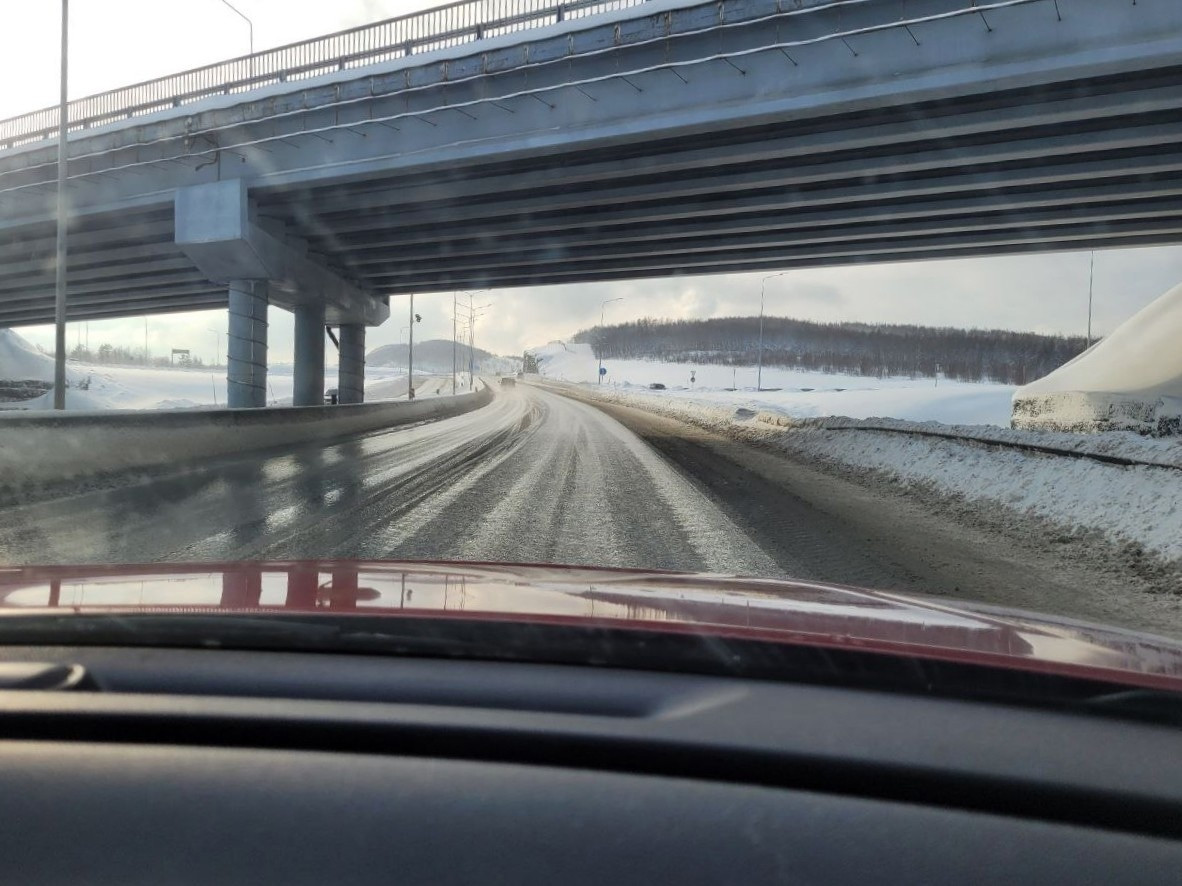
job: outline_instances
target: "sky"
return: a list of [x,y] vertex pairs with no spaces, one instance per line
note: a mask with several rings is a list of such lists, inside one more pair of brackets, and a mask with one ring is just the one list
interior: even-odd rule
[[[767,313],[815,320],[926,324],[1084,335],[1087,327],[1090,254],[1083,252],[889,264],[795,271],[766,280]],[[75,98],[248,53],[252,29],[220,0],[70,0],[70,98]],[[511,355],[598,324],[603,300],[621,298],[604,308],[607,323],[650,317],[679,319],[758,314],[762,274],[706,276],[479,292],[476,303],[492,305],[477,324],[477,346]],[[0,0],[0,119],[57,103],[60,4],[54,0]],[[235,7],[252,20],[255,51],[438,5],[410,0],[232,0]],[[1100,251],[1095,253],[1093,331],[1104,335],[1182,279],[1182,246],[1150,249]],[[154,355],[184,347],[210,361],[227,322],[224,310],[148,317],[147,344]],[[146,326],[143,317],[70,325],[67,340],[143,347]],[[424,317],[415,338],[449,338],[452,330],[451,294],[417,296],[415,310]],[[270,309],[269,354],[276,363],[291,360],[293,323],[287,311]],[[408,310],[406,298],[393,299],[391,319],[368,333],[368,347],[400,341]],[[20,328],[22,335],[45,348],[53,348],[52,326]]]

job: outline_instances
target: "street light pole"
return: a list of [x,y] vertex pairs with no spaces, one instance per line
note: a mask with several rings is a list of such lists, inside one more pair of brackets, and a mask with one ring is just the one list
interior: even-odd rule
[[66,403],[66,369],[65,365],[66,349],[67,227],[68,204],[66,190],[67,173],[68,97],[68,0],[61,0],[61,38],[57,189],[56,271],[55,288],[55,356],[54,379],[54,410],[64,410]]
[[1092,341],[1092,316],[1093,294],[1094,251],[1093,249],[1090,256],[1089,277],[1089,289],[1088,310],[1087,331],[1086,346],[1090,348]]
[[415,317],[413,300],[414,296],[412,292],[409,299],[409,323],[408,346],[408,401],[414,400],[413,371],[413,346]]
[[759,322],[759,339],[757,363],[757,392],[762,390],[762,364],[765,291],[766,280],[781,276],[789,272],[786,271],[764,276],[761,281],[761,302]]
[[254,77],[254,68],[255,64],[254,55],[253,32],[253,23],[251,19],[227,0],[220,0],[223,4],[234,12],[248,24],[249,36],[250,68],[250,76]]
[[456,395],[457,355],[457,349],[458,319],[456,314],[457,310],[457,293],[453,291],[453,358],[452,391],[454,397]]
[[[601,307],[601,321],[600,326],[601,336],[604,326],[605,310],[606,304],[616,301],[623,300],[624,297],[616,297],[602,302]],[[597,377],[597,384],[601,385],[603,376],[602,355],[602,343],[599,349],[599,355]]]
[[212,332],[215,336],[215,361],[214,368],[217,368],[220,364],[220,331],[211,328],[207,328],[207,331]]

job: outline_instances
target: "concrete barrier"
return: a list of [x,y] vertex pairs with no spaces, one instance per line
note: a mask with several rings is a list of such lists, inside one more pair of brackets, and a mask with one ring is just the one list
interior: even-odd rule
[[0,489],[19,491],[131,470],[196,467],[211,457],[342,439],[401,425],[448,418],[488,405],[495,394],[487,384],[474,393],[406,402],[388,402],[335,406],[223,409],[11,413],[0,416]]

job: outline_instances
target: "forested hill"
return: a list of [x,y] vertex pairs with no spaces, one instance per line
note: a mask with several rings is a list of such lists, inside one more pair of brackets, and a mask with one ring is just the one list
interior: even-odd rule
[[[938,367],[941,375],[959,380],[1024,384],[1048,373],[1084,350],[1085,338],[1006,331],[849,323],[825,324],[779,317],[764,317],[764,365],[881,377],[888,376],[934,377]],[[640,358],[699,364],[753,365],[758,357],[759,317],[729,317],[704,320],[645,320],[580,331],[573,341],[590,343],[597,356],[607,359]]]

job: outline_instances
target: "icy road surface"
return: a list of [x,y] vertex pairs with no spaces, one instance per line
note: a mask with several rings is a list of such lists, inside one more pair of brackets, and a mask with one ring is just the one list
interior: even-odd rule
[[787,571],[751,541],[703,493],[625,428],[593,407],[524,386],[500,393],[490,406],[456,418],[404,428],[335,445],[312,447],[255,461],[223,462],[199,473],[141,481],[133,477],[111,488],[5,510],[0,521],[0,563],[84,563],[339,557],[456,559],[549,562],[771,575]]
[[1035,610],[1182,637],[1182,598],[1110,557],[1094,539],[1066,540],[1034,523],[995,519],[991,512],[925,498],[892,485],[836,475],[807,459],[753,447],[720,433],[624,405],[591,403],[529,385],[499,390],[493,404],[465,415],[332,444],[300,447],[283,453],[212,462],[199,470],[152,476],[123,476],[102,480],[102,487],[24,503],[0,501],[0,565],[179,562],[338,558],[483,560],[651,568],[798,578],[938,595]]

